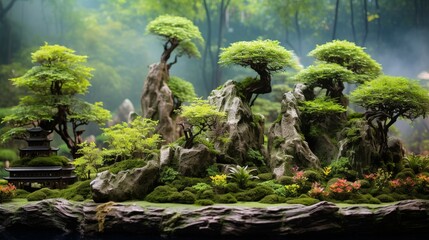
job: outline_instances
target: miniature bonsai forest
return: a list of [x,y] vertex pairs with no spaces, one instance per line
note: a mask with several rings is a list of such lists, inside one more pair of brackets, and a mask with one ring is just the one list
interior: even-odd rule
[[[135,201],[144,201],[152,203],[176,203],[201,206],[247,202],[270,204],[297,204],[310,205],[323,201],[353,204],[378,204],[410,199],[429,199],[429,156],[411,153],[395,134],[395,124],[400,120],[409,121],[425,117],[429,110],[429,92],[413,79],[385,74],[381,65],[368,54],[365,48],[346,40],[332,40],[315,46],[307,55],[315,60],[307,67],[302,66],[294,52],[286,48],[278,40],[260,39],[234,42],[220,49],[217,63],[223,68],[246,69],[247,76],[237,75],[211,91],[207,97],[198,97],[192,83],[170,73],[184,56],[198,60],[201,56],[200,50],[205,43],[199,28],[188,18],[170,15],[160,15],[148,23],[146,29],[147,34],[156,37],[161,51],[159,61],[150,65],[141,94],[141,109],[129,112],[126,120],[108,124],[114,118],[101,102],[88,102],[83,96],[93,89],[91,80],[96,69],[88,66],[87,56],[78,54],[68,46],[46,43],[30,53],[32,65],[23,74],[9,79],[14,86],[24,93],[17,105],[2,118],[2,138],[4,145],[28,139],[28,129],[37,127],[43,129],[50,138],[57,138],[63,144],[59,156],[49,154],[41,158],[21,157],[12,149],[2,149],[0,156],[6,165],[1,170],[0,203],[22,199],[33,201],[54,198],[63,198],[74,201],[93,201],[97,203]],[[8,168],[62,166],[73,165],[77,181],[62,188],[38,187],[33,183],[21,189],[7,181]],[[84,139],[83,134],[88,126],[98,124],[101,133],[93,139]],[[293,84],[280,84],[278,78],[288,78]]]

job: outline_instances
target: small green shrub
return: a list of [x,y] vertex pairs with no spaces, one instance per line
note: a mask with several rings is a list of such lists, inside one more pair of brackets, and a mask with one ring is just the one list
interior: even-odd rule
[[229,171],[228,178],[231,178],[233,182],[236,182],[240,188],[244,189],[247,185],[250,180],[252,179],[256,179],[259,177],[252,175],[252,172],[256,171],[256,169],[248,169],[248,166],[244,166],[244,167],[237,165],[229,168]]
[[179,173],[179,172],[170,167],[165,167],[162,171],[160,175],[160,182],[165,184],[166,183],[172,182],[178,177]]
[[11,162],[18,160],[19,158],[17,154],[14,150],[8,149],[0,149],[0,162],[8,161]]
[[237,183],[227,183],[225,187],[225,190],[228,192],[235,193],[240,191],[240,189]]
[[387,194],[382,194],[375,197],[380,200],[380,201],[385,203],[389,202],[393,202],[396,200],[393,197]]
[[60,197],[71,200],[73,200],[74,196],[78,195],[82,196],[83,199],[91,199],[92,197],[91,189],[90,184],[91,180],[87,180],[83,181],[78,181],[64,189],[60,190]]
[[213,200],[209,199],[200,199],[196,200],[194,204],[197,205],[201,206],[205,206],[214,205],[215,204]]
[[270,173],[262,173],[257,175],[258,177],[261,181],[265,181],[272,180],[274,178],[274,174]]
[[145,197],[145,200],[149,202],[166,203],[170,201],[170,196],[175,193],[178,193],[177,189],[169,186],[164,185],[166,186],[159,186],[157,187],[150,193]]
[[212,185],[211,187],[210,185],[206,183],[205,183],[202,182],[198,183],[192,186],[192,188],[196,190],[198,192],[203,192],[207,190],[211,190],[212,189]]
[[45,199],[49,198],[48,197],[45,192],[40,191],[36,191],[34,192],[33,192],[27,195],[27,200],[30,201],[37,201]]
[[259,201],[266,196],[274,193],[273,189],[267,186],[259,185],[254,188],[235,194],[236,199],[239,201]]
[[30,194],[29,192],[23,189],[16,189],[15,196],[15,198],[27,198],[28,194]]
[[313,170],[308,170],[304,171],[304,177],[306,177],[308,182],[321,182],[323,178],[322,174],[320,172]]
[[215,164],[209,166],[206,170],[206,171],[209,177],[210,176],[214,176],[220,174],[220,172],[218,168],[218,166],[215,162]]
[[404,168],[404,169],[400,171],[400,172],[396,174],[395,178],[398,179],[406,179],[407,177],[414,178],[415,178],[415,173],[413,169],[409,168]]
[[286,198],[278,195],[276,194],[271,194],[266,196],[259,201],[261,203],[271,204],[282,203],[286,202]]
[[213,199],[211,200],[215,199],[215,194],[213,190],[212,189],[210,190],[206,190],[202,192],[199,195],[198,193],[198,198],[201,199]]
[[283,185],[289,185],[294,183],[294,180],[292,176],[282,176],[276,181],[279,183]]
[[42,189],[37,190],[27,195],[27,200],[30,201],[37,201],[45,199],[53,198],[57,198],[60,197],[60,191],[57,189],[42,188]]
[[187,204],[192,204],[195,202],[196,198],[195,194],[194,194],[189,191],[183,190],[185,191],[180,192],[176,192],[170,193],[172,194],[168,196],[168,202],[180,203]]
[[222,203],[237,203],[237,199],[230,193],[228,193],[226,194],[218,195],[215,200],[217,201],[215,202]]
[[7,185],[8,183],[8,181],[4,179],[0,179],[0,185]]
[[198,184],[199,183],[207,183],[205,179],[199,178],[187,177],[179,176],[172,182],[167,184],[170,186],[175,188],[179,191],[183,191],[186,187],[191,187]]

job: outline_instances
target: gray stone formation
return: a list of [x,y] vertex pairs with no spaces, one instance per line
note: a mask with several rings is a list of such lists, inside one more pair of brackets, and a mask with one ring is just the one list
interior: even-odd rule
[[124,201],[132,199],[142,199],[153,190],[159,178],[160,170],[159,164],[157,160],[151,160],[143,168],[136,168],[129,170],[122,171],[117,174],[110,173],[108,170],[97,174],[96,178],[90,183],[94,203],[95,202]]
[[300,119],[298,105],[298,100],[304,100],[304,96],[302,92],[305,86],[298,83],[293,92],[288,92],[284,94],[281,104],[281,118],[277,121],[269,128],[268,137],[269,166],[277,178],[284,175],[286,167],[294,166],[295,165],[301,168],[306,168],[310,167],[315,168],[320,168],[320,162],[318,158],[311,150],[308,144],[305,140],[300,129]]
[[25,233],[29,234],[34,233],[36,239],[38,233],[47,232],[58,235],[62,238],[79,235],[81,239],[110,237],[115,235],[120,236],[178,238],[212,237],[218,239],[232,237],[245,237],[249,238],[260,237],[267,238],[312,237],[320,239],[337,235],[347,238],[354,234],[376,236],[382,239],[401,234],[411,234],[425,237],[429,232],[429,200],[406,200],[373,208],[362,205],[343,207],[324,201],[308,206],[298,204],[263,207],[243,207],[219,205],[203,207],[177,207],[173,208],[143,207],[133,204],[109,202],[101,204],[90,202],[72,202],[62,199],[48,199],[19,206],[11,207],[6,204],[0,205],[0,239],[15,239],[15,235]]
[[175,147],[163,146],[160,152],[160,162],[161,168],[165,166],[173,166],[182,176],[195,177],[205,177],[207,174],[206,169],[211,165],[215,164],[215,156],[205,145],[201,144],[197,144],[189,149],[184,148],[179,146]]
[[261,116],[255,116],[252,112],[250,106],[240,97],[240,93],[237,88],[234,81],[229,80],[219,89],[213,90],[208,98],[209,102],[217,107],[221,111],[225,111],[227,115],[226,123],[222,126],[222,130],[220,132],[227,134],[228,142],[216,141],[215,143],[215,147],[222,155],[218,162],[225,163],[230,163],[242,165],[249,161],[248,153],[251,149],[255,151],[259,151],[263,156],[267,153],[263,146],[264,140],[264,118]]
[[115,115],[113,116],[112,120],[108,122],[108,126],[112,126],[119,123],[124,122],[131,122],[130,119],[130,115],[135,112],[135,109],[133,104],[129,99],[125,99],[120,105],[117,110]]
[[158,63],[150,65],[148,75],[144,82],[144,85],[141,99],[142,117],[158,121],[157,132],[161,134],[166,143],[170,143],[176,140],[179,135],[178,127],[175,121],[171,116],[174,108],[174,103],[172,93],[167,84],[169,78],[167,65],[162,63]]

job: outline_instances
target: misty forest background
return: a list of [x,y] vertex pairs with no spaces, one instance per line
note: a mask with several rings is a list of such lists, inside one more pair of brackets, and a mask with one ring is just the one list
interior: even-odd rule
[[[200,46],[201,59],[180,58],[171,70],[171,75],[178,76],[192,83],[198,96],[205,98],[216,88],[227,80],[255,74],[250,70],[239,67],[221,68],[217,63],[221,48],[237,41],[251,41],[259,38],[277,40],[287,49],[294,51],[304,68],[315,61],[306,55],[318,45],[335,39],[348,40],[366,48],[366,52],[382,65],[384,74],[402,76],[419,80],[423,86],[429,88],[429,17],[429,1],[425,0],[0,0],[0,112],[18,104],[19,100],[25,93],[11,85],[9,78],[20,76],[32,66],[30,54],[46,43],[63,45],[75,50],[77,54],[89,56],[88,65],[95,68],[89,93],[81,97],[90,102],[100,101],[114,114],[124,99],[129,99],[134,105],[136,112],[140,113],[140,99],[144,81],[150,64],[157,62],[163,49],[161,40],[145,33],[146,24],[161,14],[184,16],[193,21],[199,28],[205,40],[204,45]],[[396,124],[396,133],[404,142],[408,150],[419,153],[429,150],[429,120],[418,119],[413,122],[400,122]],[[285,84],[291,87],[295,84],[290,74],[283,74],[276,78],[277,84]],[[93,125],[84,135],[98,134],[99,130]]]

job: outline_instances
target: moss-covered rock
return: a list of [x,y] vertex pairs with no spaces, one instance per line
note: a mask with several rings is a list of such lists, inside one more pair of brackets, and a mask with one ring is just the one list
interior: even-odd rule
[[278,195],[276,194],[271,194],[266,196],[259,201],[260,203],[273,204],[280,203],[284,203],[286,202],[286,198]]
[[227,194],[223,194],[216,196],[216,199],[215,199],[217,203],[237,203],[237,199],[230,193],[225,193]]
[[235,194],[236,199],[239,201],[259,201],[266,196],[274,193],[274,190],[267,186],[259,185],[254,188],[240,192]]

